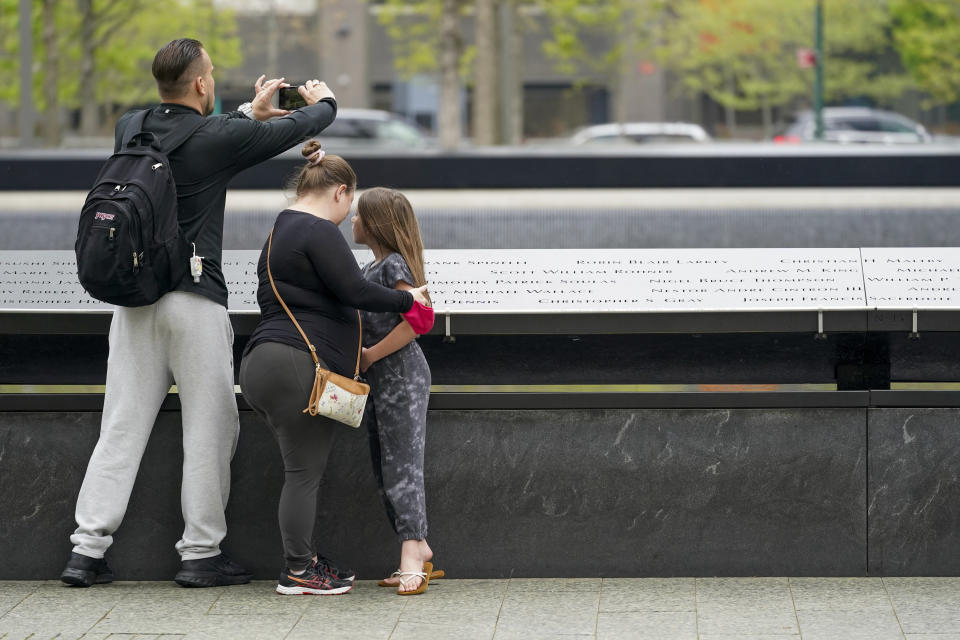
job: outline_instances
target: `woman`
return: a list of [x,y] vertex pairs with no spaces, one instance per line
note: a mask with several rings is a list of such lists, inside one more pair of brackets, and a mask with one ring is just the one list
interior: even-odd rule
[[[408,320],[395,312],[363,312],[363,352],[361,366],[371,387],[364,418],[367,426],[374,472],[389,521],[402,544],[399,567],[392,576],[379,582],[383,586],[397,586],[399,595],[416,595],[425,591],[431,578],[439,577],[440,572],[432,573],[432,552],[426,540],[427,528],[423,470],[427,411],[431,379],[430,369],[416,339],[418,334]],[[418,223],[410,203],[402,193],[391,189],[373,188],[359,198],[356,216],[352,219],[354,241],[372,248],[375,260],[364,267],[361,272],[371,282],[403,290],[426,284],[422,242]],[[425,325],[420,331],[429,331]]]
[[270,249],[270,269],[278,292],[314,346],[322,367],[352,378],[356,364],[359,329],[356,309],[401,313],[410,310],[415,299],[425,305],[424,286],[407,292],[379,286],[364,279],[337,225],[349,215],[357,178],[348,163],[340,157],[323,153],[317,140],[309,140],[301,152],[308,161],[295,180],[296,201],[277,216],[269,243],[263,248],[258,265],[258,301],[262,316],[245,349],[239,377],[245,400],[265,420],[277,440],[284,460],[285,478],[279,505],[279,520],[287,566],[281,573],[276,592],[286,595],[329,595],[349,592],[355,577],[352,571],[337,568],[312,548],[317,492],[335,436],[343,426],[326,418],[305,413],[316,368],[307,346],[273,292],[267,270],[268,245]]

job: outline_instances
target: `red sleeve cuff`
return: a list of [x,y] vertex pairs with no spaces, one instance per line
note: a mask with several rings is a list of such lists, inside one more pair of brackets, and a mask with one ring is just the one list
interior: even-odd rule
[[428,333],[433,326],[434,322],[434,312],[432,308],[424,306],[418,302],[414,301],[410,310],[401,314],[407,321],[416,333],[420,335]]

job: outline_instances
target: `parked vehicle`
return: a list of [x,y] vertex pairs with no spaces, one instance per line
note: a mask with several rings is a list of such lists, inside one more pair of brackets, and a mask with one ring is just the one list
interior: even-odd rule
[[368,109],[340,108],[334,122],[317,136],[324,148],[334,152],[345,147],[384,148],[421,148],[429,146],[429,141],[419,128],[399,115],[388,111]]
[[706,142],[710,141],[710,137],[700,125],[682,122],[626,122],[622,123],[609,123],[589,126],[581,129],[572,136],[571,142],[578,145],[591,144],[638,144]]
[[[904,116],[893,112],[863,107],[829,107],[823,109],[823,140],[828,142],[843,143],[915,144],[932,142],[932,138],[923,126]],[[775,143],[799,143],[815,141],[814,133],[815,127],[813,111],[804,111],[797,114],[793,122],[779,135],[774,138]]]

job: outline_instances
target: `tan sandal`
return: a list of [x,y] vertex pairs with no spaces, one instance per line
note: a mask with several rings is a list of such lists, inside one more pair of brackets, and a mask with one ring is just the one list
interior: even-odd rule
[[[398,595],[418,595],[425,592],[429,584],[429,572],[425,571],[415,572],[409,571],[407,572],[399,572],[400,581],[397,592]],[[417,588],[413,590],[401,590],[400,587],[406,587],[408,582],[419,578],[421,582]],[[424,568],[427,568],[425,564]]]
[[[398,586],[397,583],[391,583],[386,581],[400,576],[401,572],[399,570],[392,573],[388,578],[379,580],[377,584],[382,587],[394,587]],[[429,574],[429,579],[432,580],[440,579],[445,577],[445,572],[441,569],[430,571]],[[426,562],[424,569],[426,570]]]

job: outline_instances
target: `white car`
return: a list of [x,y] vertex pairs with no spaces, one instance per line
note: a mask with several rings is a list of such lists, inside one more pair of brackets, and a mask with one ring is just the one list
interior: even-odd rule
[[588,126],[575,133],[571,139],[573,144],[647,144],[685,142],[709,142],[711,138],[700,125],[682,122],[625,122],[621,123],[610,123]]
[[[893,144],[914,144],[931,142],[932,138],[923,126],[897,113],[865,107],[829,107],[823,109],[823,141],[845,144],[868,143]],[[815,141],[814,134],[815,127],[814,116],[811,110],[797,113],[794,120],[783,133],[774,138],[774,142],[787,144]]]

